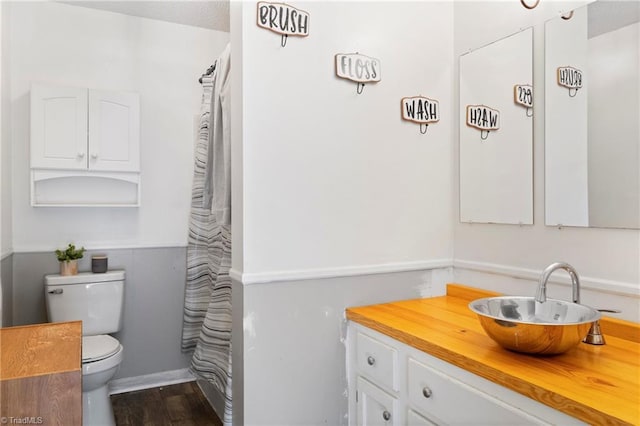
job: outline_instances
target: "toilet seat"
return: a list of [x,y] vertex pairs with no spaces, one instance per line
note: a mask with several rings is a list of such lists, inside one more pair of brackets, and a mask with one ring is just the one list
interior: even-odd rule
[[119,341],[111,336],[107,335],[98,335],[94,336],[84,336],[82,339],[82,364],[99,361],[109,357],[116,353],[121,347]]

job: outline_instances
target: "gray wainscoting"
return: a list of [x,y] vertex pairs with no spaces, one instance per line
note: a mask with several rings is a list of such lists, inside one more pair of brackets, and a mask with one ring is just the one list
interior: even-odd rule
[[8,327],[13,325],[13,302],[12,304],[13,296],[13,255],[9,255],[1,260],[0,268],[1,274],[0,281],[2,297],[2,327]]
[[[124,359],[115,378],[132,377],[189,367],[190,354],[183,354],[180,348],[182,327],[186,258],[186,247],[171,248],[151,248],[92,250],[87,252],[79,264],[79,271],[90,271],[92,254],[106,254],[109,259],[109,269],[122,269],[126,270],[125,297],[122,330],[114,335],[124,347]],[[47,322],[43,283],[45,274],[58,273],[59,267],[53,252],[34,252],[30,253],[14,253],[12,261],[2,260],[3,302],[9,290],[5,290],[5,274],[12,269],[13,287],[12,325],[19,325]]]
[[347,385],[345,336],[347,324],[344,311],[346,307],[432,296],[432,288],[443,288],[451,273],[450,269],[440,269],[282,282],[248,285],[233,281],[233,394],[234,424],[273,425],[339,425],[347,423]]

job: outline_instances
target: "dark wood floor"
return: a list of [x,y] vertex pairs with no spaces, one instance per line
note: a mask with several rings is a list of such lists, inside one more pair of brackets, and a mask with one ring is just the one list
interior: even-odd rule
[[201,425],[222,426],[222,422],[218,418],[199,388],[195,381],[185,383],[113,395],[111,398],[117,426],[162,425]]

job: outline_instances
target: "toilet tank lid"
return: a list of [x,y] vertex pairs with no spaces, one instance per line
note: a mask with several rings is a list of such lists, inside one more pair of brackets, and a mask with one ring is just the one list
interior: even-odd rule
[[64,276],[57,274],[45,275],[45,285],[61,285],[78,284],[93,283],[115,281],[123,281],[125,278],[125,270],[113,270],[103,273],[81,272],[76,275]]

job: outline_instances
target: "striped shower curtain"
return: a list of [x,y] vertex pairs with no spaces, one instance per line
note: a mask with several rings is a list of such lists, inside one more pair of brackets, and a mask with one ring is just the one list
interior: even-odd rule
[[[228,124],[228,92],[229,46],[217,61],[212,75],[202,77],[203,92],[199,130],[195,148],[195,159],[191,207],[189,223],[187,254],[187,270],[182,341],[183,352],[193,351],[191,370],[196,376],[207,381],[216,387],[225,400],[224,413],[218,413],[226,426],[231,424],[232,401],[231,388],[231,282],[229,276],[231,264],[231,232],[229,216],[230,209],[229,198],[225,196],[229,183],[228,131],[222,128]],[[225,131],[227,140],[223,142]]]

